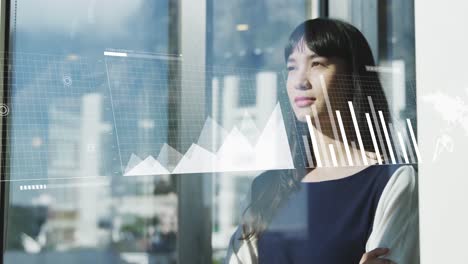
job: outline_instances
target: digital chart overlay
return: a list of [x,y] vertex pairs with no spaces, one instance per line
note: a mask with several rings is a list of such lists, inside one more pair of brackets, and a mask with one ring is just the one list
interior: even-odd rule
[[[106,53],[106,67],[109,78],[109,89],[112,99],[115,128],[121,157],[123,176],[130,176],[230,172],[294,169],[294,164],[288,140],[282,109],[276,98],[277,78],[275,73],[264,74],[259,76],[251,75],[246,71],[229,72],[224,69],[220,76],[223,93],[217,97],[214,91],[213,99],[221,107],[214,109],[213,114],[221,116],[206,116],[204,123],[190,122],[189,133],[199,135],[191,137],[182,137],[172,134],[167,124],[175,118],[169,110],[168,77],[163,75],[168,71],[168,60],[160,57],[144,57],[118,53]],[[205,84],[188,80],[189,84],[183,87],[196,95],[197,89],[206,89]],[[257,86],[267,87],[270,99],[263,97],[260,103],[252,98],[258,96]],[[190,147],[182,151],[170,143],[176,141],[181,141]],[[195,67],[187,74],[205,74],[205,70]],[[182,117],[186,120],[194,120],[192,112]],[[128,106],[128,98],[133,98],[134,109]],[[200,110],[200,104],[193,100],[194,108]],[[140,130],[139,134],[133,131]],[[159,131],[168,132],[164,134]]]
[[[387,118],[384,109],[378,108],[383,99],[369,94],[364,102],[368,110],[360,113],[354,101],[346,101],[346,108],[336,109],[333,104],[333,98],[339,98],[341,89],[349,88],[349,83],[342,82],[337,85],[339,91],[328,90],[323,82],[315,88],[322,90],[325,106],[321,109],[312,107],[304,122],[300,126],[289,106],[275,93],[284,88],[286,81],[282,73],[239,68],[233,69],[224,68],[210,74],[207,82],[187,79],[183,87],[195,92],[207,89],[206,83],[212,84],[211,96],[216,99],[211,112],[204,112],[202,121],[187,128],[193,136],[181,138],[169,125],[174,117],[169,102],[170,80],[169,62],[180,58],[160,55],[107,52],[101,62],[90,61],[86,57],[17,53],[10,54],[11,64],[7,69],[12,88],[8,103],[0,107],[2,115],[11,119],[11,161],[6,165],[12,181],[93,178],[104,176],[127,176],[256,171],[293,169],[298,167],[298,157],[306,168],[356,166],[371,164],[372,160],[368,152],[376,153],[375,164],[415,164],[423,161],[416,138],[416,119],[412,116],[393,115],[397,119]],[[340,140],[331,144],[321,140],[320,134],[327,126],[331,126],[331,136]],[[207,75],[207,68],[192,67],[190,75]],[[294,149],[289,137],[292,130],[299,135],[296,142],[301,150]],[[191,121],[193,112],[188,115],[176,117]],[[442,146],[449,145],[444,137],[437,143]],[[172,143],[182,140],[184,148]],[[389,102],[395,101],[390,95]]]
[[[241,129],[235,127],[229,132],[225,130],[218,124],[210,118],[206,121],[197,143],[192,144],[188,151],[183,155],[165,143],[156,159],[152,156],[146,157],[143,161],[133,153],[125,170],[125,176],[168,174],[205,173],[243,171],[258,171],[271,170],[294,169],[294,166],[281,111],[279,103],[275,108],[263,131],[259,134],[255,144],[251,144],[248,139],[242,132],[242,124],[253,122],[247,115],[241,124]],[[222,137],[222,143],[219,149],[213,152],[208,150],[209,144],[206,140],[213,131]],[[173,156],[178,157],[175,164],[171,166],[166,157]]]
[[[369,110],[358,116],[355,110],[355,106],[352,101],[346,101],[346,108],[341,111],[333,108],[324,79],[321,76],[320,87],[316,88],[321,90],[325,104],[326,120],[319,118],[319,114],[315,105],[311,105],[311,114],[306,115],[306,126],[296,126],[300,139],[304,155],[305,166],[309,168],[320,167],[365,166],[372,164],[382,165],[387,164],[416,164],[422,162],[420,151],[416,138],[415,121],[408,118],[401,120],[388,117],[388,110],[379,109],[375,106],[375,102],[385,100],[380,97],[366,96],[365,108]],[[323,128],[323,122],[330,127],[333,138],[338,138],[332,143],[327,143],[321,136]],[[336,85],[340,88],[346,88],[347,83]],[[340,91],[334,91],[334,96],[339,97]],[[371,86],[376,85],[375,81],[366,83]],[[371,146],[370,150],[365,148],[366,143]],[[343,113],[348,113],[346,120]],[[359,123],[360,117],[364,122]]]

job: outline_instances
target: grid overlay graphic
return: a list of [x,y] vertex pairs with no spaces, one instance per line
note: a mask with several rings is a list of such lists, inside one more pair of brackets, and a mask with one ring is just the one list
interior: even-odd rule
[[[100,62],[89,62],[86,57],[20,53],[10,53],[11,63],[7,68],[11,92],[6,106],[0,111],[10,119],[8,138],[11,154],[6,168],[10,176],[9,181],[19,181],[88,178],[125,175],[129,168],[142,162],[149,157],[154,157],[166,170],[162,174],[171,172],[178,164],[169,164],[171,159],[179,160],[192,154],[190,148],[177,149],[170,144],[176,142],[178,146],[191,146],[195,143],[213,153],[221,149],[224,138],[236,128],[246,146],[255,146],[269,121],[272,117],[276,106],[280,106],[281,123],[288,131],[296,133],[300,153],[291,155],[300,159],[294,166],[287,162],[280,166],[269,165],[271,169],[292,169],[299,166],[312,167],[331,167],[364,165],[369,163],[368,150],[378,154],[375,158],[378,164],[415,163],[422,162],[416,138],[416,120],[379,108],[384,99],[369,92],[365,102],[346,101],[345,91],[352,87],[351,76],[339,76],[333,88],[326,87],[325,81],[321,79],[320,86],[325,102],[323,110],[312,107],[306,122],[301,124],[294,118],[294,114],[284,101],[286,78],[283,72],[259,72],[258,69],[198,67],[183,65],[185,78],[179,82],[171,82],[169,64],[172,59],[182,63],[181,58],[162,55],[140,54],[125,56],[106,54]],[[199,117],[200,113],[184,113],[184,116],[176,115],[177,109],[171,109],[170,89],[183,90],[185,96],[207,89],[206,83],[198,80],[197,75],[208,76],[207,83],[212,83],[210,94],[213,98],[202,105],[197,100],[189,101],[188,108],[205,109],[205,122],[185,122]],[[341,149],[340,143],[328,144],[314,134],[330,127],[333,138],[339,138],[344,145]],[[183,128],[190,130],[189,136],[181,138],[179,131],[170,131],[169,122],[183,122],[187,125]],[[364,88],[371,91],[381,83],[377,80],[363,78],[362,83]],[[336,100],[345,101],[346,108],[336,108]],[[277,155],[279,160],[290,158],[290,152]],[[414,81],[404,84],[411,92],[414,88]],[[267,104],[259,108],[258,104],[267,100]],[[208,127],[212,133],[203,134]],[[244,155],[240,151],[235,158]],[[104,165],[96,165],[92,159]],[[233,108],[230,112],[226,110],[229,106]],[[283,142],[291,140],[281,137]],[[197,172],[211,172],[207,169]],[[364,146],[372,147],[364,151]]]
[[[10,90],[8,100],[8,133],[9,159],[5,170],[10,178],[5,180],[12,182],[91,178],[103,176],[101,169],[97,167],[90,171],[79,171],[86,161],[85,157],[101,160],[102,153],[95,152],[99,147],[102,138],[112,138],[112,131],[107,128],[111,120],[106,119],[106,113],[109,109],[109,95],[103,87],[103,72],[99,70],[100,65],[93,65],[85,58],[72,55],[66,56],[31,53],[7,53],[10,62],[4,75],[8,77]],[[108,160],[117,157],[111,150],[105,153]],[[86,136],[93,136],[92,140],[86,140]],[[1,54],[2,60],[6,54]],[[110,148],[116,147],[111,143]]]

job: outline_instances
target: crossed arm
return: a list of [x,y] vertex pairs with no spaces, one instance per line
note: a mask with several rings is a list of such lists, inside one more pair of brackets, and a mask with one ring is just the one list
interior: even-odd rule
[[[402,166],[394,173],[384,189],[378,204],[375,215],[372,231],[366,245],[366,252],[363,256],[359,264],[381,264],[386,263],[409,264],[415,264],[419,263],[419,224],[417,178],[414,168],[410,166]],[[258,263],[257,241],[255,237],[250,240],[240,240],[242,233],[242,228],[238,227],[236,231],[231,238],[226,259],[224,264],[254,264]]]

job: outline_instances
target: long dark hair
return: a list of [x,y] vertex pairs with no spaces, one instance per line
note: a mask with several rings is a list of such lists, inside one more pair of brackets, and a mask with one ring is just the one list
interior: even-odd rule
[[[367,71],[367,67],[376,65],[371,50],[367,41],[361,32],[356,28],[348,23],[332,19],[319,18],[306,21],[297,26],[290,36],[284,51],[285,62],[300,42],[305,43],[309,49],[320,56],[329,57],[336,57],[345,61],[349,70],[348,74],[339,78],[340,84],[350,91],[352,101],[363,140],[364,149],[373,152],[373,146],[370,136],[365,113],[370,113],[369,96],[374,99],[374,107],[382,112],[386,120],[390,120],[390,115],[386,98],[381,84],[375,71]],[[270,172],[265,173],[255,179],[251,189],[251,203],[244,212],[242,221],[243,235],[242,240],[260,236],[264,231],[277,210],[290,194],[300,189],[300,182],[309,171],[303,165],[299,165],[302,157],[298,147],[300,140],[297,131],[304,127],[304,123],[296,122],[296,128],[288,132],[292,140],[292,150],[297,170]],[[350,134],[350,140],[356,140],[356,135]],[[350,121],[342,120],[350,125]]]

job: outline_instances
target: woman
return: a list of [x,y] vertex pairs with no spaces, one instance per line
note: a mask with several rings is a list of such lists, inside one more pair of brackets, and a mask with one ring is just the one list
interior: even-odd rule
[[[287,65],[287,91],[290,104],[300,127],[311,127],[311,138],[313,150],[315,169],[263,173],[255,179],[252,185],[250,205],[244,213],[242,223],[232,237],[226,259],[226,263],[334,263],[338,264],[349,263],[363,264],[382,263],[414,264],[419,262],[417,190],[415,171],[411,166],[395,165],[390,146],[383,144],[375,147],[370,135],[370,113],[379,113],[379,117],[389,121],[388,105],[381,86],[375,73],[366,72],[366,67],[375,65],[369,45],[358,29],[344,22],[328,19],[316,19],[306,21],[297,27],[290,36],[289,43],[285,50],[285,58]],[[346,132],[346,140],[333,124],[339,117]],[[374,122],[374,132],[383,132],[378,124]],[[348,166],[330,168],[339,164]],[[378,163],[385,163],[393,165],[374,165]],[[298,145],[299,140],[295,140],[293,147]]]

